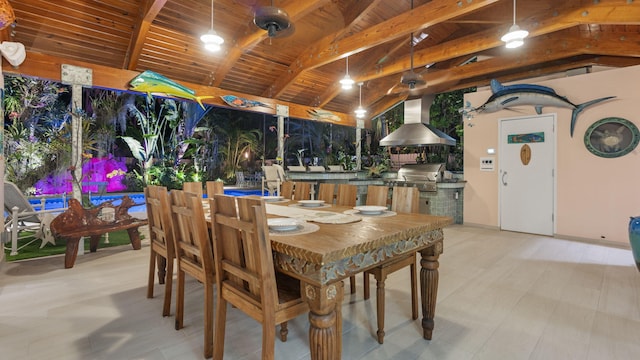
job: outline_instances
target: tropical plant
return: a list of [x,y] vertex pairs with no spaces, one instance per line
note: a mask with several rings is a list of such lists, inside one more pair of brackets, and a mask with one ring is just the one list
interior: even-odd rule
[[179,116],[176,101],[171,99],[160,99],[156,101],[152,97],[146,96],[142,111],[135,106],[135,102],[127,101],[124,105],[125,109],[120,109],[120,114],[125,113],[134,117],[142,133],[142,142],[130,136],[121,136],[129,147],[134,158],[139,161],[140,165],[142,180],[144,184],[149,184],[149,175],[148,171],[153,164],[154,158],[164,158],[164,137],[165,130],[169,122],[175,121]]
[[463,170],[463,121],[458,109],[463,107],[465,93],[474,92],[476,88],[469,88],[436,95],[433,103],[430,109],[430,124],[457,140],[456,141],[456,147],[451,147],[445,146],[429,147],[426,160],[429,162],[442,162],[447,164],[447,168],[451,170]]
[[252,129],[246,130],[233,127],[225,133],[226,141],[226,145],[223,151],[227,160],[224,167],[224,176],[228,179],[234,177],[237,170],[241,169],[240,165],[244,158],[245,152],[249,151],[258,152],[261,143],[262,133],[259,129]]

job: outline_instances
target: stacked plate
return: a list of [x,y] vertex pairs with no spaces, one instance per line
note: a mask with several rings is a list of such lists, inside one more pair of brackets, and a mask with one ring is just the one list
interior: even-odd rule
[[324,205],[325,201],[323,200],[302,200],[298,201],[298,204],[303,207],[318,207]]
[[356,210],[360,213],[364,215],[378,215],[383,213],[387,211],[387,207],[383,206],[355,206],[357,207],[352,208]]
[[297,229],[301,224],[301,220],[292,218],[269,218],[267,221],[270,229],[276,231],[292,231]]
[[261,198],[267,202],[275,202],[283,200],[284,197],[282,196],[262,196]]

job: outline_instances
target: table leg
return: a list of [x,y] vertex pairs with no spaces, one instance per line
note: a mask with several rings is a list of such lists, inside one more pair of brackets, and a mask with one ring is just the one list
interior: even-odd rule
[[132,246],[134,250],[140,250],[141,248],[141,241],[139,233],[138,228],[129,228],[127,230],[130,240]]
[[422,305],[422,313],[423,317],[422,321],[423,333],[423,339],[431,340],[434,327],[434,320],[438,286],[439,274],[438,270],[439,264],[438,259],[441,252],[441,247],[433,246],[420,251],[422,257],[420,262],[421,266],[420,277],[420,281]]
[[312,360],[337,360],[341,359],[342,347],[342,317],[341,306],[344,292],[343,283],[338,283],[320,287],[305,283],[303,283],[303,293],[305,299],[309,304],[310,310],[309,314],[310,326],[309,332],[310,354]]
[[65,268],[71,268],[73,267],[77,257],[78,251],[79,242],[81,241],[82,237],[73,237],[65,239],[67,240],[65,255]]

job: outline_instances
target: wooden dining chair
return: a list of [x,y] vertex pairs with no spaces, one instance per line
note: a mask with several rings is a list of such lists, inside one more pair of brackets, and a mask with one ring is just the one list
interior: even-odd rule
[[222,181],[207,181],[205,185],[206,186],[207,196],[211,197],[215,194],[223,194],[224,192],[224,182]]
[[301,298],[300,281],[275,271],[264,202],[259,199],[215,195],[210,204],[214,234],[213,238],[217,284],[215,334],[214,346],[215,354],[214,358],[219,360],[223,359],[226,318],[228,303],[262,324],[262,359],[273,359],[275,344],[275,326],[281,324],[280,338],[286,342],[287,330],[286,322],[309,311],[308,304]]
[[[336,201],[336,205],[341,206],[348,206],[352,207],[356,206],[357,200],[357,186],[350,184],[338,184],[337,187]],[[350,290],[352,294],[356,293],[356,280],[355,276],[350,276]]]
[[289,181],[285,181],[281,183],[281,187],[280,194],[282,196],[286,199],[293,199],[294,183],[295,182]]
[[318,186],[318,190],[316,194],[316,199],[325,201],[325,203],[329,204],[333,204],[335,196],[335,184],[333,183],[320,183]]
[[[373,275],[376,280],[377,286],[376,294],[377,318],[377,339],[380,344],[383,344],[384,337],[385,287],[384,283],[388,275],[403,268],[409,266],[410,270],[412,313],[412,320],[418,319],[418,297],[417,292],[416,257],[415,251],[408,254],[404,255],[364,272],[364,300],[369,299],[370,295],[370,289],[368,275]],[[391,210],[396,212],[415,213],[419,212],[419,189],[414,187],[399,187],[395,186],[392,192],[392,203]]]
[[310,200],[311,198],[311,189],[312,183],[308,182],[295,182],[294,185],[294,200]]
[[375,206],[384,206],[388,207],[389,197],[389,190],[388,186],[382,185],[368,185],[367,190],[366,205]]
[[337,187],[336,201],[336,205],[343,206],[352,206],[350,207],[356,206],[357,200],[357,186],[352,184],[338,184]]
[[215,283],[215,278],[212,247],[201,198],[196,194],[178,190],[171,190],[171,208],[173,220],[175,227],[175,245],[177,265],[176,313],[175,330],[183,328],[185,281],[185,274],[188,274],[204,285],[204,356],[209,359],[213,354],[213,308],[214,302],[213,287]]
[[202,185],[204,185],[200,182],[184,182],[183,185],[183,191],[189,192],[192,193],[199,194],[202,199],[203,196],[203,189]]
[[161,186],[149,185],[144,190],[150,240],[150,255],[147,294],[147,298],[153,298],[156,266],[159,284],[165,284],[163,308],[162,312],[163,316],[170,316],[170,311],[173,276],[173,267],[175,258],[173,225],[170,208],[170,201],[167,188]]

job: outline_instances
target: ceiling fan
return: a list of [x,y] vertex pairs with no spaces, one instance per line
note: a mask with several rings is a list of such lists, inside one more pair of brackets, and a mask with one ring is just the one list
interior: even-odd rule
[[[410,70],[403,73],[400,81],[403,86],[408,87],[409,90],[413,90],[417,87],[426,85],[426,81],[424,80],[422,76],[414,71],[413,57],[414,41],[414,36],[413,31],[410,35]],[[411,1],[411,8],[413,11],[413,1]]]
[[288,36],[293,34],[295,28],[290,21],[289,16],[285,10],[274,6],[271,0],[271,6],[262,6],[257,8],[254,13],[254,24],[260,28],[267,31],[269,38],[279,38]]

